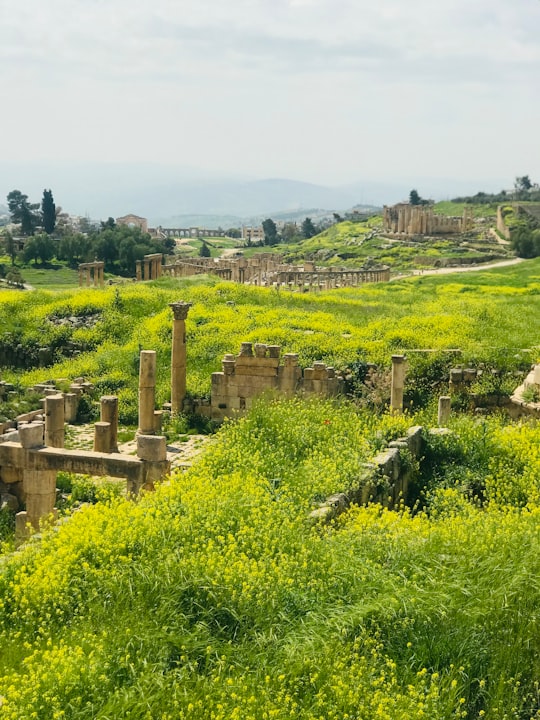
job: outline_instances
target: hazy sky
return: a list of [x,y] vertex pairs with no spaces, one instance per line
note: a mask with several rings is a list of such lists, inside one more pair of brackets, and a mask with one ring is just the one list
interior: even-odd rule
[[146,161],[256,177],[287,177],[335,185],[368,177],[385,178],[415,176],[507,179],[510,187],[516,174],[527,174],[540,182],[540,0],[251,0],[0,0],[0,49],[2,86],[1,157],[8,161]]

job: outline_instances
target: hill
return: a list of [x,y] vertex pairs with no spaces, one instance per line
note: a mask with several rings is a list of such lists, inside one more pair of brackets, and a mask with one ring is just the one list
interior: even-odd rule
[[[215,279],[163,280],[96,290],[0,294],[3,325],[0,351],[19,346],[21,362],[32,362],[34,348],[51,347],[55,362],[49,368],[2,371],[19,386],[52,377],[86,374],[96,383],[98,393],[119,393],[124,422],[136,422],[137,362],[140,347],[157,349],[159,403],[168,397],[171,316],[167,303],[180,298],[194,302],[187,319],[189,393],[207,392],[209,373],[218,368],[222,353],[238,351],[240,340],[274,342],[299,353],[302,366],[320,358],[342,367],[373,360],[387,369],[392,352],[409,353],[407,392],[416,399],[413,410],[398,416],[346,402],[263,399],[244,420],[226,423],[194,466],[135,502],[101,493],[99,503],[87,505],[16,552],[0,544],[0,719],[9,720],[64,718],[226,720],[237,718],[396,720],[534,717],[538,710],[540,575],[540,429],[536,424],[510,424],[501,417],[454,415],[450,433],[425,431],[422,461],[404,458],[411,475],[411,501],[391,511],[380,506],[352,507],[329,525],[314,524],[309,513],[326,497],[355,486],[374,454],[413,425],[435,425],[433,397],[458,348],[462,364],[522,372],[539,354],[537,329],[530,319],[538,310],[540,259],[502,270],[441,277],[425,277],[311,295],[229,284]],[[53,322],[72,317],[92,318],[87,324]],[[483,387],[499,382],[498,374],[486,372]],[[82,353],[68,358],[63,353],[78,344]]]

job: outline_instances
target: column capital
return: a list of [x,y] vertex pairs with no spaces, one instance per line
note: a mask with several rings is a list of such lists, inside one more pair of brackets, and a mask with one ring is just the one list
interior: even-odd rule
[[177,301],[179,302],[170,303],[169,306],[172,310],[174,315],[174,320],[186,320],[189,310],[192,306],[192,303],[181,301]]

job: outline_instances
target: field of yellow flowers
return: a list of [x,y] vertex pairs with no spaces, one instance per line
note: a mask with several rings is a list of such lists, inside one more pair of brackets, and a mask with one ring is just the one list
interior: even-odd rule
[[0,568],[0,717],[12,720],[63,718],[202,718],[210,720],[240,718],[363,719],[527,718],[540,716],[540,507],[540,427],[531,425],[507,425],[500,419],[456,419],[451,436],[426,436],[426,452],[417,477],[418,499],[415,507],[389,511],[375,505],[351,510],[331,525],[321,526],[309,521],[309,512],[324,495],[350,487],[368,459],[388,440],[401,434],[415,418],[371,414],[343,403],[292,400],[258,404],[246,419],[225,425],[196,465],[135,503],[120,499],[81,508],[70,519],[13,554],[4,555]]
[[[292,400],[259,403],[242,421],[226,423],[191,469],[133,503],[118,497],[84,508],[17,551],[0,556],[0,720],[84,719],[325,720],[488,718],[492,720],[540,718],[540,426],[528,423],[507,423],[502,417],[455,417],[448,435],[425,434],[425,452],[413,479],[411,504],[390,512],[376,505],[352,509],[329,525],[314,524],[309,513],[326,495],[351,488],[372,456],[411,425],[430,419],[429,410],[417,415],[392,416],[359,409],[347,402]],[[0,293],[6,332],[29,348],[54,341],[56,365],[46,370],[47,377],[88,375],[105,391],[118,391],[129,412],[136,399],[136,358],[140,347],[158,349],[161,400],[166,398],[171,323],[167,303],[180,298],[195,303],[188,318],[189,390],[207,392],[208,372],[219,367],[220,354],[237,349],[241,340],[282,343],[284,350],[299,351],[303,365],[319,357],[338,366],[358,357],[386,363],[390,352],[460,347],[464,358],[514,357],[520,350],[538,345],[539,260],[515,268],[446,278],[425,278],[309,296],[202,281],[63,293]],[[100,314],[92,328],[61,330],[48,319],[61,316]],[[44,370],[27,369],[4,375],[24,384],[44,379]],[[61,356],[65,340],[84,343],[88,349],[69,361]]]
[[[389,366],[391,353],[409,352],[410,378],[416,378],[415,364],[420,364],[419,372],[425,372],[425,359],[411,351],[418,349],[461,349],[460,362],[517,365],[530,364],[536,357],[515,358],[522,349],[538,346],[538,299],[540,292],[540,261],[533,260],[518,266],[485,272],[435,277],[416,277],[390,283],[319,293],[300,294],[221,282],[214,278],[179,281],[164,279],[154,283],[60,292],[0,291],[0,310],[3,318],[0,349],[19,347],[23,368],[2,371],[2,378],[27,386],[51,378],[85,376],[96,384],[98,394],[119,394],[123,422],[136,423],[138,356],[141,349],[155,349],[158,354],[158,403],[169,400],[170,352],[172,318],[167,303],[180,299],[194,303],[187,320],[188,364],[188,393],[202,396],[210,391],[210,373],[220,369],[223,354],[238,351],[242,340],[282,345],[283,352],[298,352],[303,367],[320,358],[340,369],[357,359]],[[38,348],[44,346],[52,350],[53,366],[36,370]],[[57,323],[60,318],[94,318],[88,327]],[[77,356],[66,350],[70,345],[79,349]]]

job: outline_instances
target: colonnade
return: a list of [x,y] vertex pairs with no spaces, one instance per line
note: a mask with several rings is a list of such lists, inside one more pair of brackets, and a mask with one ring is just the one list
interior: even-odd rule
[[104,261],[95,261],[95,262],[79,264],[78,268],[79,276],[79,286],[83,286],[83,284],[87,286],[93,285],[95,287],[103,287],[104,283]]

